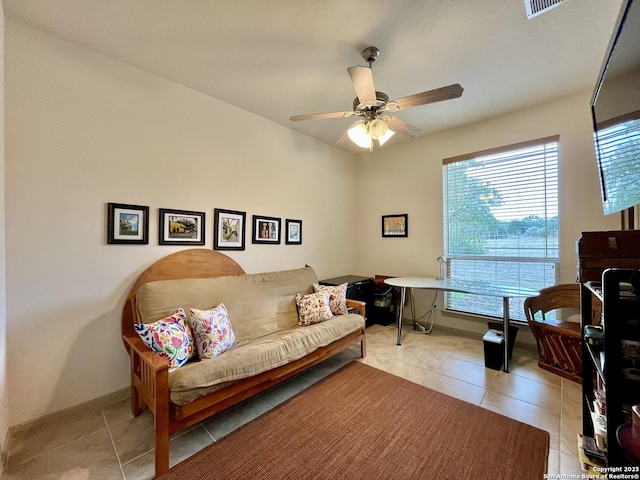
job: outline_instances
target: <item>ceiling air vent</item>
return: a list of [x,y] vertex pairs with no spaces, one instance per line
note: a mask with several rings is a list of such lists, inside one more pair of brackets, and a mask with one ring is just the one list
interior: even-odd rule
[[526,11],[527,17],[530,19],[538,15],[555,7],[560,4],[564,0],[524,0]]

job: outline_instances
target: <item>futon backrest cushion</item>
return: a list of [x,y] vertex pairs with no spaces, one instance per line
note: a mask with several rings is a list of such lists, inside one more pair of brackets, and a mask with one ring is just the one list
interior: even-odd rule
[[154,322],[174,312],[179,307],[183,307],[187,312],[191,308],[204,310],[213,308],[223,302],[227,308],[237,344],[240,345],[265,335],[296,326],[298,321],[295,297],[297,293],[306,294],[313,292],[313,284],[318,282],[317,276],[311,266],[298,269],[254,274],[223,276],[219,277],[153,281],[145,284],[138,290],[136,297],[137,320],[142,323]]

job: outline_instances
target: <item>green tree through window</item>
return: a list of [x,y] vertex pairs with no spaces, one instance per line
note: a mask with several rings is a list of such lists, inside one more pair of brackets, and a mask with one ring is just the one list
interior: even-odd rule
[[[558,215],[557,136],[527,143],[443,160],[444,223],[445,229],[444,248],[450,278],[526,287],[537,290],[556,283],[558,256]],[[502,317],[502,303],[500,299],[452,293],[446,295],[446,308],[475,314]],[[522,299],[515,299],[511,304],[510,318],[524,319]]]
[[478,164],[473,159],[459,166],[461,168],[452,168],[447,174],[446,185],[454,187],[452,193],[456,194],[448,198],[447,204],[447,213],[450,223],[455,228],[449,229],[449,254],[455,254],[482,255],[486,254],[486,239],[491,229],[495,227],[497,221],[491,211],[491,207],[500,205],[501,201],[498,190],[491,187],[490,183],[467,174],[467,170],[471,168],[477,168]]

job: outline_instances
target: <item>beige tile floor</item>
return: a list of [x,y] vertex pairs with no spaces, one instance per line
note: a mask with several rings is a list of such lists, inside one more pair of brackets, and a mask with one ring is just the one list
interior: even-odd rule
[[[376,325],[368,329],[367,357],[365,363],[458,398],[543,429],[550,433],[551,444],[548,474],[581,474],[576,451],[576,435],[581,429],[581,399],[580,386],[538,368],[535,346],[515,345],[510,374],[485,368],[481,336],[439,327],[428,335],[404,331],[402,347],[396,346],[396,328]],[[151,479],[153,475],[153,420],[148,412],[136,418],[130,415],[128,394],[125,390],[78,407],[54,414],[11,433],[7,463],[2,479],[74,480],[115,479]],[[352,348],[267,392],[171,438],[171,465],[176,464],[245,423],[250,421],[358,356],[359,349]]]

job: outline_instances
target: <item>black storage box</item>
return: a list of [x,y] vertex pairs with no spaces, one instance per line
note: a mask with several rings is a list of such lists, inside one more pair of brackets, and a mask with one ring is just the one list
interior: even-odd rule
[[504,339],[502,331],[490,329],[483,337],[485,363],[485,367],[496,370],[501,370],[504,362]]
[[366,303],[366,326],[369,327],[375,322],[374,298],[375,292],[375,285],[373,277],[367,277],[350,275],[343,276],[319,281],[320,285],[338,286],[342,284],[347,283],[346,297],[350,299],[362,301]]

